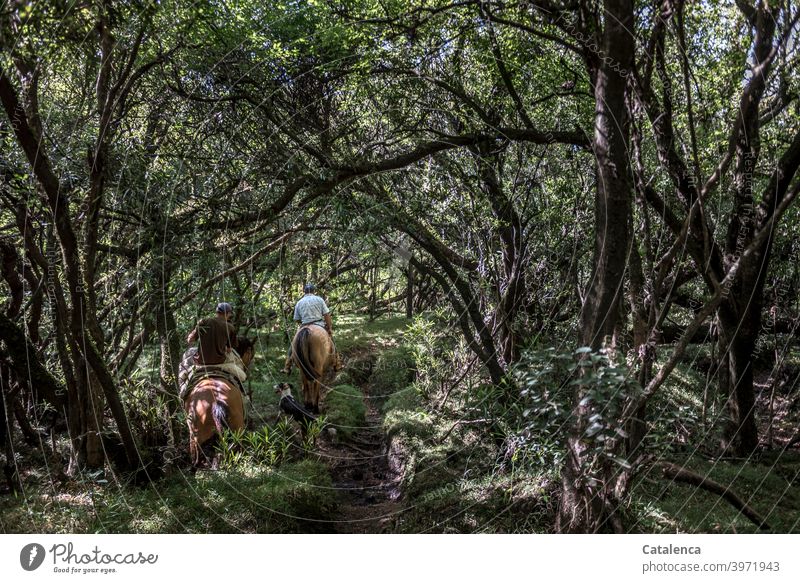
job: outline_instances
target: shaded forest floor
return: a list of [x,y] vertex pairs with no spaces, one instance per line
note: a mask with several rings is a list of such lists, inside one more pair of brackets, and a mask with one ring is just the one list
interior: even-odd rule
[[[336,439],[329,439],[325,433],[318,443],[317,456],[329,467],[334,487],[340,492],[340,503],[333,521],[335,533],[378,533],[387,531],[394,517],[404,509],[399,501],[401,477],[391,469],[387,455],[386,438],[382,427],[383,415],[372,397],[368,380],[359,384],[358,388],[364,396],[351,392],[343,392],[335,387],[331,388],[332,394],[339,392],[347,398],[363,398],[365,416],[363,426],[339,428]],[[355,362],[369,362],[357,354],[350,354],[351,358],[355,356]],[[343,432],[345,437],[338,439]]]
[[[323,406],[326,423],[336,432],[322,431],[313,449],[305,450],[296,434],[281,440],[278,406],[272,385],[287,379],[281,372],[285,348],[282,332],[261,332],[251,379],[250,428],[256,432],[268,431],[275,446],[287,446],[279,463],[254,463],[247,458],[227,465],[221,471],[190,473],[181,436],[174,463],[158,480],[138,485],[111,471],[87,473],[76,478],[65,477],[59,455],[65,445],[57,443],[53,455],[50,446],[20,445],[16,453],[25,489],[19,494],[0,493],[0,528],[3,532],[222,533],[326,532],[349,533],[431,532],[510,532],[543,533],[552,531],[558,477],[556,469],[531,457],[501,461],[497,444],[481,424],[461,423],[477,406],[472,394],[481,390],[467,382],[449,389],[446,396],[420,381],[416,362],[427,354],[425,343],[405,318],[385,317],[372,322],[358,315],[337,318],[336,341],[346,365],[329,386]],[[800,514],[800,451],[775,447],[747,460],[719,460],[705,454],[704,443],[681,433],[681,427],[698,426],[705,382],[701,356],[680,365],[654,406],[653,435],[664,436],[663,457],[730,486],[767,518],[774,532],[797,532]],[[755,532],[755,526],[717,496],[649,474],[637,481],[625,519],[632,532]],[[791,414],[783,426],[774,428],[775,442],[791,433]],[[295,395],[300,395],[296,370],[291,377]],[[141,375],[154,374],[143,365]]]

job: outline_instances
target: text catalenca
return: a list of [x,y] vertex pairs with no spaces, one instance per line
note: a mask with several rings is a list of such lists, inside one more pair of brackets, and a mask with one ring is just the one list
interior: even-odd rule
[[59,559],[62,563],[73,564],[97,564],[101,565],[116,564],[154,564],[158,559],[158,554],[150,554],[146,555],[140,552],[136,553],[120,553],[112,554],[104,553],[96,546],[90,552],[86,553],[78,554],[73,551],[73,543],[65,544],[56,544],[51,547],[50,552],[52,554],[54,565]]
[[656,554],[660,555],[667,554],[701,554],[701,550],[700,547],[694,546],[676,546],[671,544],[669,545],[661,545],[657,546],[645,545],[642,548],[643,554]]

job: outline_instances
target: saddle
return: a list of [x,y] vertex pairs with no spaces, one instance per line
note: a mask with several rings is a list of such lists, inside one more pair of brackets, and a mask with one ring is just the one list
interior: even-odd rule
[[180,387],[179,398],[184,401],[194,387],[201,381],[205,379],[214,378],[223,380],[240,390],[244,398],[246,392],[240,380],[234,375],[227,371],[220,368],[216,365],[200,365],[194,364],[193,358],[197,348],[190,348],[184,355],[180,366],[179,377],[179,383]]
[[247,393],[245,391],[240,380],[230,373],[215,366],[211,365],[197,365],[185,381],[181,385],[181,390],[179,395],[182,401],[186,399],[199,382],[206,379],[219,379],[227,382],[241,391],[243,400]]

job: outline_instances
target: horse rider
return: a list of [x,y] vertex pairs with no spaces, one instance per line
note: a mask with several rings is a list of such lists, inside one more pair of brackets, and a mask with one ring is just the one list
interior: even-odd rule
[[236,350],[237,335],[236,330],[230,322],[233,312],[233,308],[229,302],[222,302],[217,305],[215,317],[208,317],[200,320],[187,337],[187,343],[191,345],[197,340],[198,346],[194,359],[194,364],[199,367],[216,368],[231,374],[242,384],[247,378],[244,366]]
[[[330,311],[323,298],[315,295],[316,287],[313,283],[306,283],[303,289],[304,295],[297,303],[294,310],[293,320],[300,322],[301,327],[308,325],[316,325],[325,329],[328,334],[331,341],[331,351],[335,353],[335,347],[333,343],[332,332],[332,319]],[[289,374],[291,370],[291,355],[292,347],[290,343],[285,366],[282,372]],[[335,369],[339,370],[340,366],[337,354],[335,361]]]

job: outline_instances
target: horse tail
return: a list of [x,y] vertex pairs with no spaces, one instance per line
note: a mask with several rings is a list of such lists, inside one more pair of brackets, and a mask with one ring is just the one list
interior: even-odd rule
[[297,355],[297,359],[301,369],[307,377],[313,380],[317,380],[317,375],[315,370],[310,348],[310,340],[311,334],[308,328],[304,327],[298,332],[295,346],[295,350]]
[[215,398],[213,405],[212,403],[211,413],[217,432],[221,434],[223,430],[228,428],[229,424],[228,420],[229,416],[229,409],[227,404],[221,402]]

